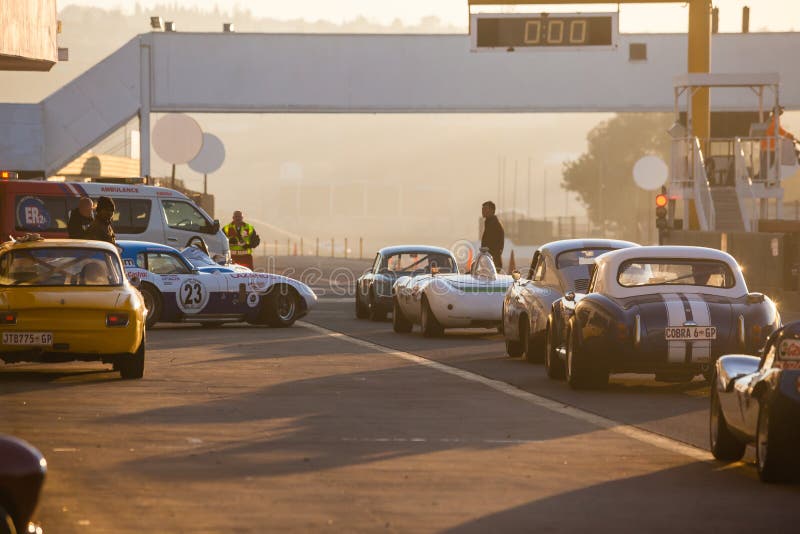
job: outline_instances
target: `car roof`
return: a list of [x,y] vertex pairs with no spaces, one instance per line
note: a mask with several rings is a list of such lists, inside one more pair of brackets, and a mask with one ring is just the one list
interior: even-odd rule
[[127,253],[134,253],[142,251],[161,252],[180,252],[170,246],[158,243],[128,240],[119,240],[116,244],[120,247]]
[[[748,290],[742,273],[735,259],[730,255],[719,250],[704,247],[684,246],[645,246],[618,250],[602,254],[596,260],[598,280],[603,284],[604,290],[609,296],[621,298],[654,293],[691,292],[717,295],[722,297],[737,298],[746,294]],[[650,285],[628,287],[618,284],[618,271],[623,263],[630,260],[646,260],[649,259],[686,259],[719,261],[724,263],[731,268],[735,284],[729,288],[704,287],[687,285],[654,286]]]
[[381,248],[378,252],[383,256],[400,253],[409,253],[413,252],[420,253],[437,253],[452,256],[452,253],[447,248],[425,245],[398,245]]
[[620,249],[632,247],[640,247],[637,243],[627,241],[611,239],[588,238],[586,239],[567,239],[550,242],[540,246],[538,251],[555,255],[571,250],[590,248],[609,248]]
[[40,180],[15,180],[13,181],[0,181],[0,186],[13,190],[23,190],[50,194],[58,191],[69,197],[89,196],[93,198],[100,196],[106,196],[122,198],[129,198],[139,196],[143,198],[160,198],[192,201],[188,196],[178,191],[164,187],[133,183],[89,182],[56,182]]
[[116,253],[118,250],[114,245],[103,241],[76,239],[54,239],[47,238],[38,240],[24,241],[9,241],[5,242],[0,245],[0,250],[4,251],[9,250],[24,249],[47,248],[88,248],[107,251]]
[[689,246],[644,246],[640,247],[630,248],[611,251],[597,258],[598,263],[620,263],[632,259],[664,258],[687,259],[700,259],[721,261],[735,267],[738,265],[733,257],[729,254],[719,250],[705,247]]
[[101,196],[103,195],[112,197],[120,195],[140,195],[144,197],[154,197],[170,199],[190,200],[188,196],[178,191],[164,187],[141,184],[110,183],[98,182],[62,182],[63,185],[76,191],[81,194],[87,194],[90,196]]

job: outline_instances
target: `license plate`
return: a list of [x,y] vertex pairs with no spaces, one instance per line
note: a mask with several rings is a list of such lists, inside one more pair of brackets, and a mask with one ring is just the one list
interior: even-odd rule
[[717,331],[716,327],[710,326],[683,326],[681,327],[669,327],[665,328],[665,339],[668,341],[695,341],[714,340],[716,339]]
[[2,340],[3,345],[26,346],[52,346],[53,342],[53,334],[48,332],[4,332]]

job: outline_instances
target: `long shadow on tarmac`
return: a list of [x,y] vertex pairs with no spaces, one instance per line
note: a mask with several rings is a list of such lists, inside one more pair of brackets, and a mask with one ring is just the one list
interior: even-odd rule
[[[112,370],[108,364],[77,362],[66,367],[59,363],[57,368],[53,368],[53,364],[49,364],[45,367],[38,369],[32,368],[27,364],[23,367],[16,368],[12,365],[4,368],[0,363],[0,396],[8,394],[40,391],[68,387],[85,386],[91,383],[107,382],[111,380],[120,380],[119,373]],[[94,370],[76,366],[83,366],[87,365],[98,366]]]
[[[216,444],[210,439],[207,447],[155,456],[127,464],[127,469],[147,476],[160,477],[168,472],[174,477],[224,479],[246,476],[277,476],[315,471],[459,448],[482,449],[512,446],[521,442],[550,440],[587,432],[586,424],[568,419],[552,425],[555,415],[545,410],[531,411],[530,406],[485,387],[466,384],[459,378],[431,372],[419,366],[403,365],[398,367],[366,372],[348,373],[288,382],[208,402],[159,408],[105,418],[100,424],[135,424],[143,428],[207,425],[210,434],[222,425],[242,424],[238,432],[254,436],[249,441],[220,439]],[[271,437],[259,438],[270,431]]]
[[644,475],[610,481],[527,503],[465,523],[447,531],[454,534],[493,532],[648,532],[678,533],[693,532],[796,532],[799,514],[797,507],[800,497],[800,487],[760,485],[751,466],[742,466],[721,470],[713,464],[693,463]]

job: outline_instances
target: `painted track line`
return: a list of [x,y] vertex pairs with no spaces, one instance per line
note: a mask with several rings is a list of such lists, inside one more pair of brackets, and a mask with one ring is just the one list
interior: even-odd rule
[[497,391],[559,414],[594,425],[599,428],[611,431],[646,444],[700,461],[709,462],[714,461],[710,452],[680,441],[611,419],[522,390],[510,384],[489,378],[413,354],[393,349],[300,320],[297,324],[314,331],[375,351],[400,358],[421,365],[473,382],[479,383]]

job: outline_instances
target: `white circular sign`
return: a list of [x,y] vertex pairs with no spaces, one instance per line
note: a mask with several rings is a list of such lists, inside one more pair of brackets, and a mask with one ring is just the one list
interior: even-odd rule
[[668,175],[668,168],[662,159],[654,155],[648,155],[639,159],[635,164],[633,168],[633,177],[636,184],[642,189],[649,191],[657,190],[666,182]]
[[157,121],[152,131],[152,144],[155,151],[161,159],[169,163],[176,164],[186,163],[193,159],[201,150],[203,142],[203,136],[201,128],[195,120],[185,114],[166,114]]
[[213,173],[221,167],[225,159],[225,150],[224,145],[218,137],[209,133],[203,133],[202,147],[199,153],[189,162],[188,166],[193,170],[200,173],[207,174]]
[[177,303],[178,307],[185,313],[190,314],[195,314],[203,310],[207,304],[210,296],[209,291],[199,279],[195,278],[190,278],[183,280],[176,295]]
[[247,299],[247,303],[248,307],[253,308],[257,307],[259,303],[260,299],[259,295],[256,293],[248,293]]

